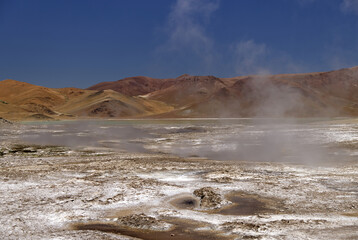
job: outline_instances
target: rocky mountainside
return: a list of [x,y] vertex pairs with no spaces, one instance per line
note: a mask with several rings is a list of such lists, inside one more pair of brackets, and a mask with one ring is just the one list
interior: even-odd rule
[[[344,116],[358,116],[358,67],[334,71],[299,74],[287,74],[259,76],[247,76],[232,78],[219,78],[212,76],[197,76],[183,75],[175,79],[154,79],[143,77],[128,78],[114,82],[98,84],[89,89],[111,89],[130,96],[135,96],[136,93],[146,99],[159,101],[174,107],[172,111],[161,113],[155,117],[321,117]],[[135,83],[135,88],[140,90],[130,90],[130,86]]]
[[346,116],[358,116],[358,67],[354,67],[335,71],[299,74],[261,75],[244,76],[231,78],[219,78],[212,76],[191,76],[186,74],[176,78],[160,79],[145,77],[134,77],[112,82],[99,83],[87,89],[70,88],[54,89],[38,86],[13,80],[6,80],[0,81],[0,117],[12,120],[42,120],[76,118],[121,118],[144,117],[166,118],[181,117],[323,117]]

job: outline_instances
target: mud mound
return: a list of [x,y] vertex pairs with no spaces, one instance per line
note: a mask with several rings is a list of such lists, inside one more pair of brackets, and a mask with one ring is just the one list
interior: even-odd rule
[[220,195],[221,194],[215,193],[215,192],[213,188],[209,187],[203,187],[205,188],[198,189],[193,192],[195,196],[196,196],[200,198],[200,207],[205,208],[216,208],[220,207],[221,203],[222,203],[222,199]]

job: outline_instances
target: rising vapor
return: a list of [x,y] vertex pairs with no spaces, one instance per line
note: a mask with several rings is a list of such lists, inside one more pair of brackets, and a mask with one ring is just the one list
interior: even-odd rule
[[341,4],[341,10],[346,13],[352,13],[350,12],[357,14],[358,14],[358,0],[343,0]]

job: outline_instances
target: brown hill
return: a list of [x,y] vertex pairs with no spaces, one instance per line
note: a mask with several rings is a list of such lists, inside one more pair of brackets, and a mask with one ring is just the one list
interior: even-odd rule
[[184,75],[177,78],[172,85],[164,89],[160,89],[156,91],[149,93],[145,98],[153,99],[167,103],[176,107],[182,107],[191,105],[204,100],[208,98],[220,90],[229,86],[222,80],[213,76],[194,76]]
[[[299,74],[288,74],[238,77],[234,78],[218,78],[211,76],[194,76],[184,75],[174,79],[154,79],[143,77],[129,78],[110,83],[100,84],[90,88],[97,89],[100,85],[131,96],[145,94],[146,99],[160,101],[175,108],[173,111],[160,114],[155,117],[256,117],[273,117],[296,116],[302,117],[321,116],[345,116],[358,115],[358,67],[334,71]],[[131,90],[131,85],[136,86]]]
[[173,108],[161,102],[153,100],[149,100],[139,97],[132,97],[121,94],[112,90],[101,91],[89,90],[85,90],[74,88],[53,89],[30,84],[13,80],[0,81],[0,116],[8,119],[17,120],[27,119],[32,120],[36,119],[40,120],[59,119],[73,117],[135,117],[144,116],[152,114],[158,114],[173,110]]
[[290,74],[263,76],[251,76],[236,80],[232,87],[221,92],[212,97],[209,102],[204,102],[199,106],[193,106],[193,112],[199,112],[207,106],[217,106],[212,108],[218,108],[217,113],[232,116],[268,116],[272,117],[291,116],[301,116],[305,117],[320,116],[343,116],[358,115],[358,68],[352,68],[350,69],[343,69],[336,71],[321,73],[297,74]]
[[175,81],[175,79],[159,79],[141,76],[126,78],[113,82],[103,82],[95,85],[88,88],[88,90],[106,90],[110,89],[121,93],[130,96],[134,96],[143,95],[162,89],[164,89],[172,85]]
[[127,96],[112,90],[105,90],[97,91],[85,90],[85,94],[81,97],[74,98],[56,109],[59,111],[69,114],[81,117],[118,117],[116,118],[125,117],[138,117],[148,115],[161,113],[173,110],[173,108],[161,102],[146,99],[139,97],[133,97]]
[[212,76],[197,76],[183,75],[174,79],[158,79],[146,77],[134,77],[112,82],[101,83],[89,88],[95,90],[85,90],[74,88],[52,89],[13,80],[0,81],[0,117],[12,120],[21,119],[58,119],[74,117],[97,117],[106,118],[113,117],[117,118],[126,117],[273,117],[358,116],[358,67],[334,71],[302,74],[288,74],[257,76],[246,76],[231,78],[219,78]]

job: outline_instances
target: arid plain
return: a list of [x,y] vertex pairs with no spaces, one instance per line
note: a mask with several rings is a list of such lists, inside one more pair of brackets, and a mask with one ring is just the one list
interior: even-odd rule
[[6,239],[293,239],[327,239],[333,236],[337,239],[357,239],[357,160],[358,121],[349,119],[330,121],[306,119],[304,123],[258,122],[252,119],[207,120],[151,120],[34,122],[18,125],[3,123],[1,133],[2,140],[1,175],[1,220],[0,235]]
[[184,75],[174,79],[156,79],[137,77],[110,83],[102,83],[86,90],[73,88],[52,89],[10,80],[0,82],[1,143],[0,150],[0,200],[1,216],[0,235],[3,239],[222,239],[358,239],[358,206],[356,201],[358,192],[358,139],[357,100],[358,74],[357,67],[324,73],[241,77],[228,79],[222,79],[211,76],[200,77]]

